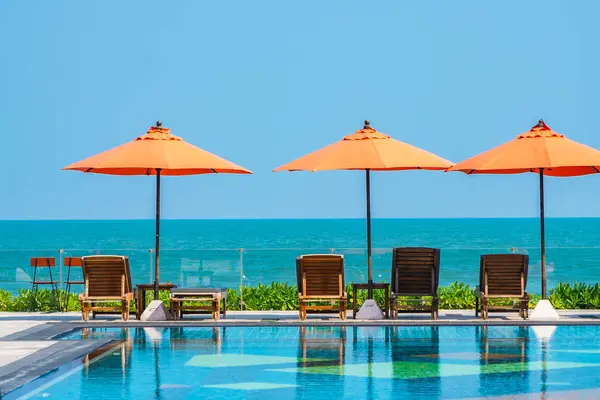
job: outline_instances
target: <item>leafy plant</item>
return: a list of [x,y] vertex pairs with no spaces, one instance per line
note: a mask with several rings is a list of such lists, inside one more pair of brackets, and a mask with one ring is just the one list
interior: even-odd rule
[[455,282],[447,287],[438,287],[439,305],[440,309],[475,309],[475,299],[474,288],[463,283]]
[[[235,289],[228,289],[227,305],[229,310],[248,310],[252,311],[275,310],[298,310],[298,294],[296,286],[279,282],[273,282],[268,285],[245,286]],[[549,299],[556,309],[600,309],[600,284],[590,285],[578,282],[572,283],[560,283],[550,290]],[[17,296],[0,288],[0,311],[56,311],[59,307],[52,292],[48,290],[40,290],[35,294],[29,290],[19,289]],[[455,282],[447,286],[440,287],[438,291],[440,309],[474,309],[475,305],[474,287],[459,282]],[[70,293],[67,303],[67,311],[80,311],[80,305],[77,294]],[[385,305],[384,290],[374,290],[374,298],[381,307]],[[356,304],[360,307],[367,298],[367,290],[361,290],[357,292]],[[497,305],[509,305],[515,301],[510,299],[494,299],[490,304]],[[169,291],[161,291],[159,297],[169,307]],[[353,302],[352,285],[348,284],[346,288],[350,308]],[[540,299],[539,295],[531,294],[530,306],[532,309]],[[58,291],[63,303],[66,296],[66,291]],[[153,299],[153,292],[147,292],[147,303]],[[398,299],[401,302],[419,299],[419,297]],[[430,299],[426,298],[421,301],[429,303]],[[132,307],[136,304],[134,300]]]

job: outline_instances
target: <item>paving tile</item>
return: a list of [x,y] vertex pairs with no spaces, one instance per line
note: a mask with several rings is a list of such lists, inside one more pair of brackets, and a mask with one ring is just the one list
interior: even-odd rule
[[52,345],[56,343],[55,341],[0,341],[0,354],[2,355],[0,358],[0,367],[7,365],[11,363]]

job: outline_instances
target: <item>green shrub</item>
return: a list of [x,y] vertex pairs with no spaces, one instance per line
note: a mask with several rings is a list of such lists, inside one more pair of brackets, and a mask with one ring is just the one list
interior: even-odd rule
[[[268,285],[244,286],[240,289],[228,289],[228,298],[227,305],[229,310],[249,310],[253,311],[270,310],[298,310],[298,295],[296,286],[278,282],[273,282]],[[549,291],[549,299],[556,309],[600,309],[600,284],[590,285],[576,282],[574,283],[560,283]],[[54,311],[58,309],[55,298],[49,290],[39,290],[35,296],[30,290],[20,289],[16,296],[7,291],[0,289],[0,311],[26,311],[30,309],[34,311]],[[455,282],[447,286],[440,287],[438,291],[440,303],[439,309],[474,309],[475,305],[474,287],[459,282]],[[67,303],[67,311],[80,311],[80,306],[77,294],[71,293]],[[374,298],[381,307],[385,305],[384,290],[374,290]],[[367,297],[367,290],[360,290],[357,294],[357,301],[359,308]],[[509,299],[494,299],[490,304],[497,305],[508,305],[515,302]],[[348,284],[346,288],[350,308],[354,299],[352,297],[352,285]],[[159,298],[168,306],[169,293],[161,290]],[[531,295],[530,307],[533,308],[540,299],[540,295]],[[153,299],[153,292],[147,292],[147,302]],[[66,295],[66,291],[59,291],[63,303]],[[431,299],[424,299],[423,302],[429,303]],[[407,299],[400,299],[401,303]],[[134,300],[131,307],[135,307]]]

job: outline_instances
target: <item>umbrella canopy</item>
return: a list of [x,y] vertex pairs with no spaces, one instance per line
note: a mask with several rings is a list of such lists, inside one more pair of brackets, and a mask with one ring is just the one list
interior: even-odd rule
[[528,131],[519,135],[514,139],[490,150],[461,162],[449,168],[448,171],[459,171],[469,174],[515,174],[529,172],[538,173],[540,177],[540,196],[541,262],[542,284],[542,298],[546,298],[545,241],[544,216],[544,175],[563,177],[586,175],[600,172],[600,151],[568,139],[563,135],[552,130],[543,120],[539,120],[537,124]]
[[365,121],[364,128],[346,136],[341,140],[314,152],[308,154],[278,168],[273,171],[305,171],[346,170],[396,171],[401,170],[443,170],[451,166],[451,162],[427,151],[403,142],[393,139],[389,136],[377,131],[370,126],[369,121]]
[[544,175],[569,177],[596,173],[600,172],[600,152],[595,149],[571,140],[559,133],[553,131],[541,119],[530,131],[520,134],[514,139],[485,152],[454,165],[448,171],[460,171],[469,174],[513,174],[529,172],[539,173],[542,169]]
[[370,188],[370,171],[427,170],[444,170],[450,167],[453,163],[427,151],[397,140],[372,128],[369,121],[365,121],[364,127],[352,134],[345,136],[342,140],[299,158],[274,170],[275,171],[314,171],[337,170],[366,170],[367,220],[367,259],[368,265],[369,299],[372,299],[372,263]]
[[160,120],[156,126],[151,127],[146,134],[138,137],[134,140],[67,166],[63,170],[75,170],[94,173],[118,175],[156,175],[159,170],[162,175],[191,175],[213,173],[251,174],[251,171],[186,142],[180,137],[172,135],[169,128],[163,128]]
[[66,170],[73,170],[91,173],[118,175],[156,175],[156,228],[155,271],[155,299],[158,299],[159,268],[160,228],[160,175],[190,175],[216,173],[251,174],[251,171],[183,141],[180,137],[171,135],[169,128],[163,128],[159,120],[156,125],[150,128],[146,134],[138,137],[134,140],[62,168]]

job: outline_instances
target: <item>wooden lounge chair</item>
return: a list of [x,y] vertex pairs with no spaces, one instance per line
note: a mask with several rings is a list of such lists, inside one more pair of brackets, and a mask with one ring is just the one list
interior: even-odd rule
[[[131,282],[131,277],[128,257],[122,256],[88,256],[82,258],[82,267],[85,284],[85,293],[79,295],[82,311],[82,317],[86,322],[89,318],[89,312],[104,311],[120,311],[123,320],[129,320],[129,313],[130,303],[133,298],[133,290]],[[117,305],[111,305],[107,303],[120,303]]]
[[[299,316],[301,320],[306,320],[307,310],[316,310],[321,311],[334,310],[338,310],[340,319],[346,319],[347,301],[347,295],[345,291],[344,280],[344,260],[342,255],[324,254],[326,255],[304,255],[297,258],[296,263],[299,297]],[[308,303],[329,303],[331,304],[316,305]]]
[[[391,300],[392,318],[397,318],[399,312],[430,312],[433,319],[438,319],[438,311],[439,301],[437,293],[438,289],[440,262],[440,250],[434,248],[404,247],[404,248],[393,248],[391,287]],[[409,303],[416,302],[419,304],[399,304],[399,297],[405,297],[407,296],[419,296],[419,299],[405,299]],[[431,297],[431,306],[425,304],[421,297]]]
[[[528,270],[528,255],[518,254],[489,254],[481,256],[480,267],[480,284],[475,291],[476,300],[475,311],[476,317],[480,311],[482,319],[487,319],[489,310],[503,311],[519,310],[519,316],[524,319],[528,318],[528,310],[529,296],[526,291],[526,287]],[[512,298],[518,300],[517,304],[512,307],[508,306],[491,306],[488,301],[493,298]]]

